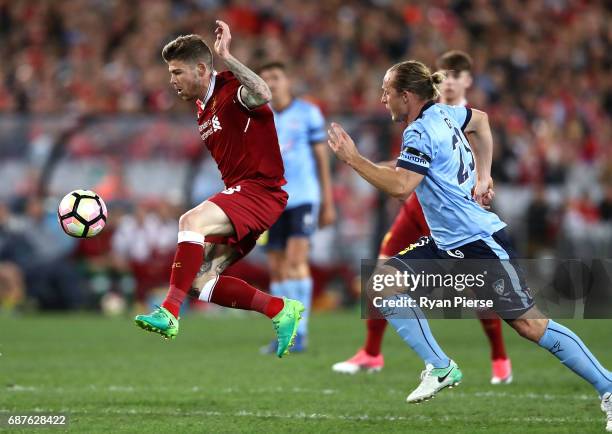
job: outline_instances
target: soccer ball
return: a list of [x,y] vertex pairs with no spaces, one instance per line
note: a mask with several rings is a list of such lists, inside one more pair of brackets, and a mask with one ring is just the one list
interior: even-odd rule
[[82,238],[89,238],[98,235],[106,225],[107,215],[107,209],[105,204],[101,197],[94,192],[89,190],[76,190],[67,194],[61,201],[58,208],[58,218],[61,226],[65,233],[73,237]]

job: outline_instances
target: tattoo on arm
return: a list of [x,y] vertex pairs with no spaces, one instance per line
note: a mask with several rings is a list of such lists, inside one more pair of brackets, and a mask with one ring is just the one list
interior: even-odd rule
[[224,60],[227,66],[240,82],[243,86],[240,90],[240,97],[245,105],[249,108],[254,108],[269,102],[271,98],[271,92],[264,80],[234,57],[231,57]]

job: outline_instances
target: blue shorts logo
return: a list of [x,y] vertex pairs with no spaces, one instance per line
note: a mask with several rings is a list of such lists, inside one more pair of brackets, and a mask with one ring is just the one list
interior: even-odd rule
[[502,279],[498,279],[492,285],[494,290],[498,295],[502,296],[505,294],[504,287],[505,287],[504,280]]
[[446,253],[450,256],[456,258],[462,259],[464,258],[464,254],[458,249],[453,250],[447,250]]

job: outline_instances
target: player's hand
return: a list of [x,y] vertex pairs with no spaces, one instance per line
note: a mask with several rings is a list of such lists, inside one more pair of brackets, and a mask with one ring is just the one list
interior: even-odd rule
[[335,123],[331,123],[330,129],[328,131],[329,139],[328,144],[339,159],[349,164],[360,155],[353,140],[339,124]]
[[323,228],[327,226],[332,225],[336,220],[336,211],[334,205],[330,203],[323,203],[320,210],[319,215],[319,228]]
[[230,30],[228,24],[221,20],[216,20],[217,27],[215,31],[216,39],[214,45],[214,49],[216,54],[222,59],[226,58],[230,56],[229,47],[231,40],[231,35]]
[[474,188],[473,197],[476,202],[485,209],[490,209],[495,193],[493,189],[494,186],[492,178],[489,177],[487,180],[479,179],[475,187]]

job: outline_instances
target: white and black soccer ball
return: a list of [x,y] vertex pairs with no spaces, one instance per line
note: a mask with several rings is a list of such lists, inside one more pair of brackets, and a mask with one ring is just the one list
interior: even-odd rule
[[89,190],[76,190],[67,194],[61,201],[58,208],[58,218],[61,226],[65,233],[73,237],[82,238],[88,238],[96,236],[102,231],[106,224],[108,214],[106,206],[101,197],[94,192]]

